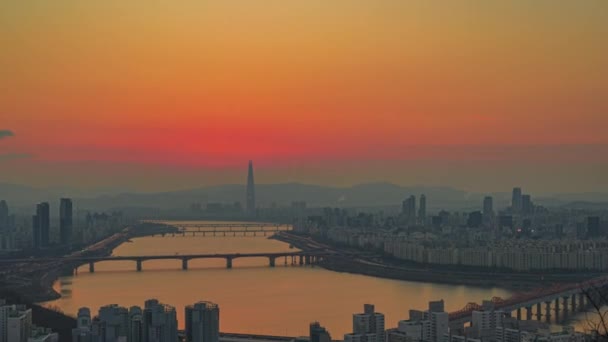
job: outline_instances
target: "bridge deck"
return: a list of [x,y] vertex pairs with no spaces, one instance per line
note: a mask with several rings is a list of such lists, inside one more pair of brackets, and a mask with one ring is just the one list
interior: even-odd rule
[[313,256],[317,257],[338,256],[348,256],[344,254],[320,251],[318,252],[309,252],[299,251],[297,252],[258,253],[235,253],[213,254],[184,254],[162,255],[123,256],[91,257],[41,258],[17,259],[8,259],[0,260],[0,263],[28,263],[51,262],[59,261],[70,262],[81,262],[118,261],[135,261],[171,259],[195,259],[218,258],[228,259],[261,257],[262,258],[273,258],[293,256]]

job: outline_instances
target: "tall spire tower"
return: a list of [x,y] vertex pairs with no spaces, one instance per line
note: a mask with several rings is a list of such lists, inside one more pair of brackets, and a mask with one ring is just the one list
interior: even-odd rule
[[248,170],[247,186],[246,199],[246,206],[247,214],[252,216],[255,215],[256,208],[255,205],[255,188],[253,170],[253,165],[252,161],[249,161]]

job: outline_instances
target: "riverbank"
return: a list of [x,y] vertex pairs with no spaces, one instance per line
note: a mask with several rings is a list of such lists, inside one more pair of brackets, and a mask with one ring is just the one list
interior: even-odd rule
[[[593,273],[584,273],[562,272],[541,273],[533,272],[524,273],[505,270],[481,269],[470,269],[450,267],[444,267],[440,265],[424,265],[409,263],[393,259],[384,258],[378,255],[367,255],[360,258],[343,258],[335,257],[322,261],[319,265],[329,270],[397,280],[437,283],[441,284],[464,285],[483,287],[496,287],[519,291],[523,291],[557,283],[575,283],[601,276],[601,274]],[[286,232],[282,232],[272,237],[302,250],[316,250],[320,249],[341,252],[356,252],[352,250],[346,250],[306,237]]]
[[[67,261],[59,262],[49,262],[41,258],[39,263],[32,263],[25,265],[10,265],[2,270],[3,276],[0,291],[17,294],[26,303],[38,303],[50,301],[60,298],[61,294],[54,290],[53,285],[61,276],[74,271],[80,264]],[[66,260],[70,257],[99,256],[110,256],[113,250],[130,239],[150,235],[172,233],[178,230],[171,226],[146,222],[129,227],[102,240],[98,241],[79,251],[66,255]]]

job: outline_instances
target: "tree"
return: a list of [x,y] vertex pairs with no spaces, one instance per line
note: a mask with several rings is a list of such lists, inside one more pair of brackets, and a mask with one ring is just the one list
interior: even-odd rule
[[586,312],[585,325],[586,323],[586,330],[592,333],[595,341],[608,341],[608,308],[606,307],[608,304],[608,292],[606,287],[600,287],[591,286],[591,287],[582,289],[582,292],[586,298],[588,309]]

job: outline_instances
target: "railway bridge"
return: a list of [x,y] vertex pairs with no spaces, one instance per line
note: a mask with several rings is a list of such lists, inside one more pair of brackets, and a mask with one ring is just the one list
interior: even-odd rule
[[[537,320],[541,320],[543,316],[548,322],[554,315],[557,321],[561,315],[564,315],[585,309],[591,302],[596,303],[600,303],[606,300],[608,291],[608,277],[601,277],[581,283],[562,284],[558,284],[545,288],[540,288],[532,291],[516,294],[506,300],[499,297],[495,297],[490,300],[493,306],[493,310],[499,310],[504,312],[508,315],[516,314],[518,320],[524,319],[531,320],[535,317]],[[476,303],[469,303],[463,309],[449,313],[450,327],[455,328],[461,327],[465,324],[471,322],[473,311],[484,311],[484,306]]]

